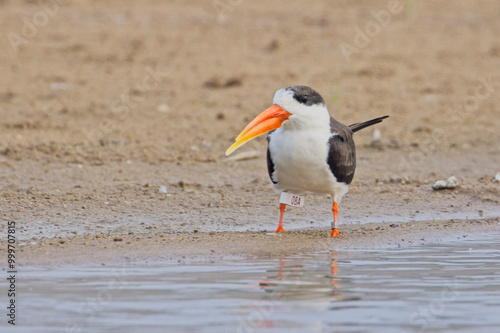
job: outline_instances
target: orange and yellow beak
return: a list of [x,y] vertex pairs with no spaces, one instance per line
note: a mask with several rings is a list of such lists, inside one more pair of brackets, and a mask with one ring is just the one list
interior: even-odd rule
[[252,139],[260,135],[280,127],[284,121],[288,119],[292,114],[286,111],[278,105],[274,105],[264,111],[260,114],[246,126],[244,130],[237,136],[234,143],[225,152],[226,156],[230,155],[233,151]]

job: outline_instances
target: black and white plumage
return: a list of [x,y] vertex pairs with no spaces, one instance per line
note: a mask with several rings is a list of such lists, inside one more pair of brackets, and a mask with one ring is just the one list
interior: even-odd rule
[[[368,121],[347,126],[337,121],[331,117],[324,101],[318,92],[307,86],[294,86],[278,90],[274,95],[272,107],[265,111],[249,124],[237,139],[234,145],[227,150],[226,155],[254,137],[269,131],[268,138],[267,163],[269,175],[274,186],[277,190],[299,194],[305,192],[328,193],[333,196],[333,205],[334,219],[332,236],[337,235],[336,224],[338,205],[348,190],[348,185],[353,180],[356,163],[356,154],[353,133],[366,127],[379,123],[388,116],[379,117]],[[281,206],[280,226],[277,231],[282,231],[282,221],[284,206]]]

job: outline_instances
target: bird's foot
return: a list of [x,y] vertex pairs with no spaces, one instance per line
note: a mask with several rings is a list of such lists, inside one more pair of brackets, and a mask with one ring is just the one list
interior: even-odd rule
[[337,228],[333,228],[331,233],[330,235],[331,237],[335,237],[341,235]]
[[277,233],[281,232],[285,232],[285,231],[281,225],[280,225],[275,232]]

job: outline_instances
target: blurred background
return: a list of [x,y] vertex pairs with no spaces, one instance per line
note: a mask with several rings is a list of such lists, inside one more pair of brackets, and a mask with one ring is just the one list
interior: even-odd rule
[[333,116],[342,122],[351,123],[388,113],[393,118],[383,126],[383,138],[394,147],[420,146],[424,151],[492,145],[498,151],[500,135],[499,85],[500,49],[500,4],[496,1],[457,1],[447,4],[428,1],[311,1],[140,1],[4,1],[0,1],[2,74],[0,78],[0,152],[23,159],[42,158],[46,160],[60,159],[72,163],[102,163],[118,159],[138,159],[143,161],[214,160],[222,158],[224,150],[247,121],[270,104],[275,90],[295,84],[310,85],[323,95]]

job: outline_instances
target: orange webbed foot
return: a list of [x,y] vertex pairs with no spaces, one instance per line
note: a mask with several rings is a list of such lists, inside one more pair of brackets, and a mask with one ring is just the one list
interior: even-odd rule
[[337,228],[333,228],[331,233],[330,235],[331,237],[335,237],[341,235]]
[[285,231],[282,226],[279,226],[275,232],[277,233],[281,232],[285,232]]

